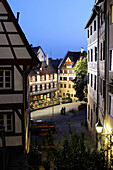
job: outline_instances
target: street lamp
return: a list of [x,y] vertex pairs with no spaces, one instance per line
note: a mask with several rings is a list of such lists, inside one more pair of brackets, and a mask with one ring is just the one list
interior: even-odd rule
[[100,119],[95,125],[96,130],[98,134],[101,134],[102,133],[103,127],[100,121]]

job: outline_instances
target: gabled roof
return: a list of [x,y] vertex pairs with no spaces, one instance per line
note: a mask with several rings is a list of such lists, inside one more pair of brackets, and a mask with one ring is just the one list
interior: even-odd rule
[[53,68],[54,68],[57,73],[58,71],[58,67],[62,60],[63,59],[58,59],[54,60],[51,58],[49,58],[49,64],[51,64]]
[[79,61],[80,56],[85,57],[87,56],[87,52],[85,51],[82,52],[84,53],[78,52],[74,52],[68,51],[66,55],[59,65],[58,68],[63,67],[63,63],[65,63],[66,59],[69,57],[73,63],[73,67],[77,61],[78,59]]
[[[0,34],[0,36],[3,36],[7,38],[4,38],[5,42],[3,44],[1,41],[0,46],[0,51],[2,51],[0,54],[0,64],[23,64],[31,66],[39,64],[40,62],[37,58],[37,57],[31,48],[31,47],[28,42],[25,36],[25,35],[22,30],[18,23],[18,22],[13,13],[7,1],[5,0],[0,0],[0,32],[2,32],[2,34]],[[10,52],[10,54],[6,53],[6,50]],[[8,55],[5,55],[6,54]]]
[[36,47],[32,47],[33,50],[36,55],[37,55],[37,54],[39,50],[40,48],[43,53],[45,57],[45,54],[42,48],[40,47],[42,46],[38,46]]

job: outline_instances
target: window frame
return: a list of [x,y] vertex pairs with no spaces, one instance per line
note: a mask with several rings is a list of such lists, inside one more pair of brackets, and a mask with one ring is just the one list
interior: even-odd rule
[[[12,70],[10,69],[5,69],[5,70],[0,68],[0,72],[3,72],[3,75],[0,75],[0,78],[3,80],[0,80],[1,84],[3,84],[3,87],[0,87],[0,90],[11,90],[12,88]],[[9,83],[11,85],[8,87],[6,87],[6,83]],[[6,72],[10,72],[10,75],[8,76],[7,77]],[[10,80],[8,81],[6,81],[6,77],[7,79],[9,77]]]

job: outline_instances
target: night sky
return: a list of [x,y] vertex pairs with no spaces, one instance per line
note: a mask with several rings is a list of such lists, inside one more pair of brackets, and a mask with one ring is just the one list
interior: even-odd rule
[[51,57],[54,59],[59,58],[63,58],[66,54],[68,50],[73,51],[80,51],[82,46],[87,52],[87,43],[86,30],[84,30],[84,28],[91,14],[92,10],[95,0],[7,0],[15,16],[17,12],[21,12],[20,13],[19,23],[27,38],[28,42],[34,46],[41,46],[45,53],[45,54],[48,53],[49,57]]

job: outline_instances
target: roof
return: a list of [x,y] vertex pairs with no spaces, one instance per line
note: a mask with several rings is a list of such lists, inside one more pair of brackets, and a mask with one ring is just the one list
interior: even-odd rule
[[[0,3],[3,4],[4,9],[5,7],[6,12],[4,13],[3,14],[1,10],[0,15],[4,16],[2,17],[6,16],[6,17],[3,21],[3,22],[12,23],[15,27],[19,36],[21,37],[23,44],[24,45],[19,48],[25,47],[31,58],[27,61],[30,62],[25,64],[29,64],[31,66],[39,64],[40,62],[37,58],[37,57],[31,48],[31,46],[28,42],[25,35],[22,30],[19,24],[12,11],[7,1],[5,0],[0,0]],[[10,64],[15,64],[15,62],[18,62],[18,58],[16,59],[11,58],[10,60]],[[7,64],[7,59],[0,59],[0,63],[3,64]],[[26,59],[24,55],[24,59],[23,59],[22,55],[20,60],[19,58],[19,63],[22,64],[20,63],[24,61],[22,60],[26,60],[27,56]],[[10,43],[8,47],[8,48],[10,47]],[[18,49],[19,44],[17,47]],[[2,20],[1,18],[0,20]],[[13,32],[12,30],[11,32]]]
[[58,71],[58,67],[60,63],[63,59],[58,59],[54,60],[51,58],[49,58],[49,62],[56,71],[57,73]]
[[100,6],[97,6],[105,0],[95,0],[94,8],[92,9],[92,13],[85,27],[84,28],[84,29],[88,28],[90,24],[91,24],[95,17],[96,17],[97,13],[95,9],[95,8]]
[[74,52],[68,51],[66,55],[59,65],[58,68],[62,67],[62,65],[68,57],[69,57],[74,64],[73,63],[73,67],[77,61],[77,59],[78,61],[81,56],[83,57],[86,57],[87,56],[87,52],[85,51],[82,52],[84,53],[78,52]]
[[32,47],[32,49],[37,56],[37,52],[40,50],[38,49],[41,49],[45,57],[45,54],[42,48],[40,47],[42,46],[38,46],[36,47]]
[[44,60],[42,63],[41,61],[41,66],[42,70],[36,70],[36,71],[34,70],[31,71],[29,75],[37,75],[37,72],[38,71],[40,75],[51,74],[56,73],[55,69],[53,68],[51,64],[49,65],[48,66]]

